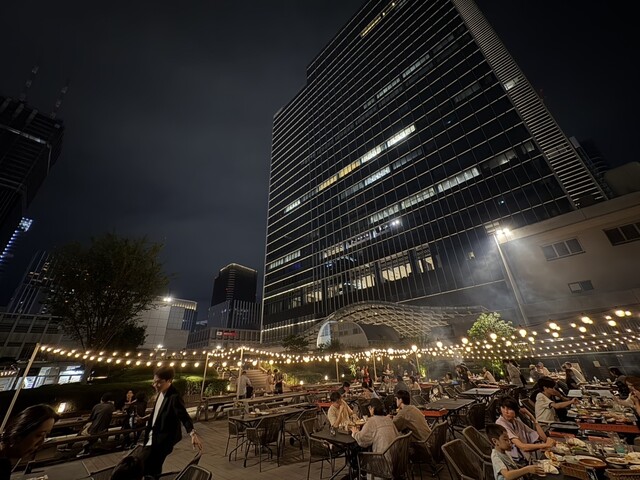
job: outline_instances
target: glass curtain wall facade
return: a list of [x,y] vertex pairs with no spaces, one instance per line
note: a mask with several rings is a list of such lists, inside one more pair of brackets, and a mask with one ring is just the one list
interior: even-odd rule
[[466,0],[368,1],[308,66],[306,86],[274,116],[266,247],[262,341],[269,342],[303,330],[345,305],[368,300],[402,302],[420,305],[479,305],[501,310],[514,307],[492,235],[500,228],[516,228],[577,209],[581,198],[602,199],[604,194],[474,3]]

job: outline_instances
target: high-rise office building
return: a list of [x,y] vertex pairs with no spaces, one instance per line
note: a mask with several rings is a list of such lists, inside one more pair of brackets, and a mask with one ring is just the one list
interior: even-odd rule
[[34,315],[43,315],[47,313],[46,307],[44,303],[52,287],[55,276],[55,263],[53,255],[45,251],[39,251],[33,257],[22,279],[8,305],[7,310],[10,313]]
[[256,270],[233,263],[222,268],[215,279],[214,282],[211,305],[216,305],[229,300],[238,300],[256,302],[257,278],[257,274]]
[[591,203],[607,197],[472,0],[373,0],[366,2],[308,66],[306,85],[274,115],[264,282],[263,341],[269,342],[293,333],[299,333],[341,307],[363,301],[386,301],[438,306],[481,305],[491,309],[516,312],[494,239],[496,230],[530,224],[579,208],[581,202]]
[[18,230],[29,206],[50,170],[60,156],[64,129],[61,121],[44,114],[29,106],[23,101],[0,96],[0,244],[3,248]]
[[261,309],[260,305],[256,302],[257,274],[256,270],[233,263],[222,268],[214,281],[211,305],[208,311],[208,327],[217,327],[247,329],[259,329]]

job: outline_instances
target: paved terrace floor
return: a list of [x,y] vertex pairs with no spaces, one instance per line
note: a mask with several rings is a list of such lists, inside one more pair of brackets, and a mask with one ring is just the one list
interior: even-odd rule
[[[275,458],[271,461],[263,453],[262,472],[259,472],[258,459],[250,450],[246,469],[243,466],[242,456],[239,451],[238,459],[230,462],[224,454],[228,435],[226,418],[213,421],[196,423],[195,426],[204,445],[204,450],[199,465],[213,472],[213,480],[228,480],[244,478],[258,478],[262,480],[278,480],[285,479],[290,480],[307,479],[308,456],[305,448],[305,456],[304,461],[300,455],[299,444],[292,446],[287,442],[278,468]],[[182,441],[176,445],[173,452],[164,463],[163,472],[178,471],[184,467],[194,455],[189,436],[185,435]],[[94,471],[115,465],[127,452],[117,452],[87,458],[83,461],[90,471]],[[310,479],[315,480],[320,479],[320,462],[312,463]],[[445,466],[440,473],[440,480],[447,480],[451,478]],[[325,462],[323,476],[325,480],[330,477],[330,470]],[[433,478],[424,468],[423,473],[424,480]],[[338,459],[336,463],[337,469],[344,464],[344,459]],[[416,478],[421,478],[416,469]],[[230,445],[235,445],[233,438]],[[343,478],[342,474],[336,478]]]

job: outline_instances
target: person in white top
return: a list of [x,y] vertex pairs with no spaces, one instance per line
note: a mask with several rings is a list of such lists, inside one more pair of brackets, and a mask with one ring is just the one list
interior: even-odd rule
[[560,396],[560,394],[555,388],[555,381],[548,377],[543,377],[538,380],[538,386],[541,392],[536,395],[535,410],[536,420],[540,423],[551,423],[559,421],[556,409],[566,408],[578,402],[577,398],[566,401],[558,402],[553,400],[553,397]]
[[251,387],[251,391],[253,389],[251,381],[247,375],[246,370],[243,370],[238,378],[237,383],[237,391],[239,398],[251,398],[247,393],[247,387]]
[[546,368],[542,362],[538,362],[536,365],[536,369],[540,376],[541,377],[548,377],[551,375],[549,370]]
[[482,376],[485,381],[489,383],[496,383],[495,377],[493,375],[486,367],[483,367],[482,372]]

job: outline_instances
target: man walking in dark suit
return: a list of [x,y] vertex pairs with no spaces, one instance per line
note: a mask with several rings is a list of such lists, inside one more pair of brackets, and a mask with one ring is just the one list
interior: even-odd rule
[[144,448],[142,455],[145,474],[156,478],[161,475],[163,463],[168,455],[172,452],[174,445],[182,439],[181,424],[185,427],[186,431],[190,434],[193,447],[202,451],[202,444],[194,429],[192,421],[186,410],[184,403],[178,391],[172,384],[174,376],[174,370],[170,367],[160,367],[155,371],[153,385],[157,393],[157,397],[153,412],[150,416],[145,433]]

